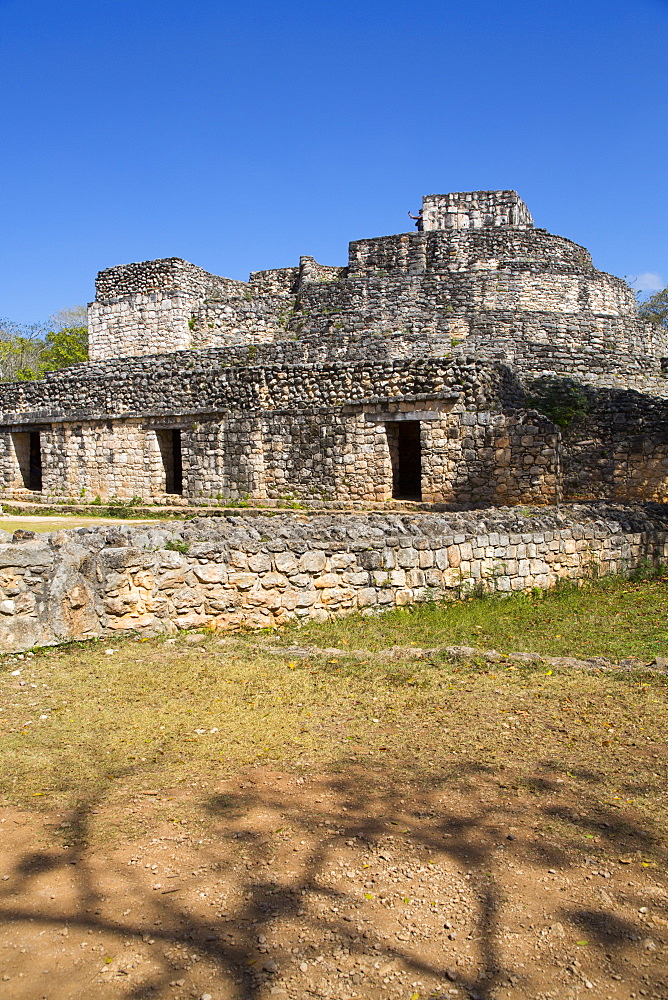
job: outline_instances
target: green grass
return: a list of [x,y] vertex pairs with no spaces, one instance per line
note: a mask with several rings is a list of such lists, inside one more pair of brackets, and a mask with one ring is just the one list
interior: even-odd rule
[[[31,658],[4,657],[0,669],[0,797],[7,802],[46,808],[71,807],[80,801],[104,800],[124,817],[123,802],[142,788],[171,787],[196,775],[206,780],[256,761],[343,770],[358,763],[406,775],[438,775],[444,766],[506,767],[520,783],[534,774],[537,762],[550,760],[565,773],[592,775],[609,806],[628,802],[654,826],[665,813],[659,790],[668,776],[657,754],[668,736],[667,676],[640,670],[602,673],[540,666],[450,661],[443,654],[401,662],[371,651],[396,645],[441,646],[451,644],[494,646],[505,652],[521,648],[547,653],[604,654],[615,660],[633,654],[648,660],[666,649],[666,584],[661,580],[632,581],[617,579],[537,597],[472,600],[455,604],[428,606],[266,634],[249,634],[221,640],[214,633],[176,639],[113,639],[40,650]],[[326,646],[349,644],[350,653],[296,657],[275,647],[297,641]]]
[[281,634],[282,641],[326,647],[377,650],[397,644],[426,646],[467,645],[496,649],[502,652],[521,651],[542,655],[601,656],[614,660],[635,656],[650,662],[656,655],[668,655],[668,578],[637,580],[620,577],[606,577],[580,587],[566,586],[534,595],[492,596],[442,604],[424,604],[371,616],[359,614],[325,623],[285,629]]

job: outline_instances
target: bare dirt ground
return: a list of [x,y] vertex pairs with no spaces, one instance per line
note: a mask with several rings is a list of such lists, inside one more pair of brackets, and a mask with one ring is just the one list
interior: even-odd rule
[[[0,996],[17,1000],[93,998],[186,998],[211,996],[212,1000],[276,997],[382,998],[386,997],[577,998],[668,997],[668,891],[663,858],[630,809],[608,810],[598,800],[596,775],[579,775],[589,793],[579,794],[558,759],[538,765],[531,779],[517,787],[514,775],[461,757],[443,762],[432,780],[404,780],[379,766],[346,768],[327,774],[253,766],[215,781],[144,790],[113,810],[123,809],[146,833],[128,842],[87,850],[88,827],[105,819],[105,806],[44,816],[9,808],[2,812]],[[560,818],[575,826],[567,843],[553,832]]]
[[[620,583],[545,598],[427,608],[272,635],[220,639],[217,635],[93,642],[3,658],[0,674],[0,1000],[306,1000],[424,1000],[429,997],[489,1000],[668,999],[667,737],[666,672],[641,665],[601,669],[527,661],[509,651],[519,638],[530,648],[576,655],[591,636],[587,653],[665,658],[666,583]],[[447,652],[382,648],[387,639],[449,642],[479,639],[481,634],[506,655],[502,663],[449,658]],[[343,654],[327,647],[348,642],[356,647]],[[299,653],[294,640],[320,643]]]

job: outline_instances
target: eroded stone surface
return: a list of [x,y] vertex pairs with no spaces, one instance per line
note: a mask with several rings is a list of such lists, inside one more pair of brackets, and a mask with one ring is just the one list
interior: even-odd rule
[[366,613],[425,600],[457,598],[476,591],[514,592],[548,588],[560,580],[622,572],[647,563],[662,563],[668,555],[668,512],[662,505],[626,506],[603,505],[562,508],[510,508],[451,514],[332,516],[306,518],[298,516],[198,518],[184,524],[104,526],[63,531],[18,543],[0,543],[0,650],[8,651],[128,630],[163,632],[206,626],[222,630],[272,627],[298,618],[320,620],[362,609]]

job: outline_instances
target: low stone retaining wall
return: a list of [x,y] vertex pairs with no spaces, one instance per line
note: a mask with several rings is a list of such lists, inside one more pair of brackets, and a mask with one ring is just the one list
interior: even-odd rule
[[308,517],[302,515],[202,517],[186,522],[81,528],[33,537],[28,532],[0,533],[0,650],[6,652],[136,630],[144,635],[207,626],[224,630],[268,627],[299,618],[319,620],[357,610],[372,611],[433,599],[456,598],[475,589],[505,593],[552,587],[559,579],[582,579],[594,573],[607,574],[668,562],[668,506],[656,504],[625,506],[602,504],[561,508],[500,508],[464,513],[366,514]]

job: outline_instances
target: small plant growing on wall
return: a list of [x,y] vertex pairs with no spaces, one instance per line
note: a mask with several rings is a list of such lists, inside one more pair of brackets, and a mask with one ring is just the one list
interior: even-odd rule
[[562,379],[553,377],[535,380],[529,384],[526,401],[527,405],[538,410],[563,429],[569,427],[573,420],[583,419],[589,411],[589,400],[579,385],[571,379]]
[[189,549],[189,543],[182,540],[171,540],[164,545],[165,550],[175,551],[179,552],[183,554],[187,553]]

